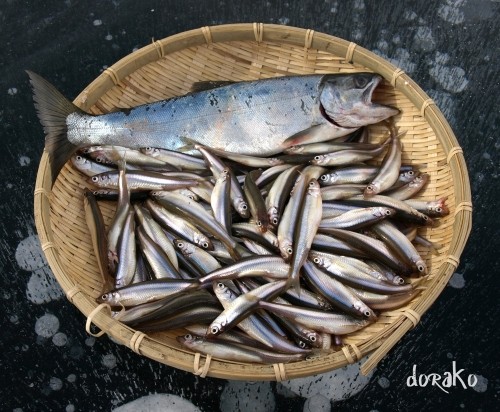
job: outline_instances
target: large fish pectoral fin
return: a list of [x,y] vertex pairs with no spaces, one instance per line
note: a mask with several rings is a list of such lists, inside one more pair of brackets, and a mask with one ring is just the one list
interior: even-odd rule
[[85,113],[62,95],[55,87],[42,77],[32,72],[27,70],[33,89],[34,96],[33,97],[39,119],[44,129],[45,135],[45,148],[49,155],[52,177],[52,182],[54,182],[59,172],[78,147],[70,142],[67,137],[67,125],[66,120],[69,115],[76,112],[81,113]]
[[329,123],[323,123],[314,125],[287,138],[281,145],[282,149],[288,148],[293,146],[305,144],[318,143],[345,136],[354,131],[356,129],[339,127]]

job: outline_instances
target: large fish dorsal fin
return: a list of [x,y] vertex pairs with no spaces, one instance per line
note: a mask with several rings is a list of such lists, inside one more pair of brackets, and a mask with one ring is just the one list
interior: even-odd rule
[[191,93],[205,91],[215,89],[221,87],[230,85],[235,83],[237,82],[231,81],[220,81],[211,80],[207,81],[194,82],[192,86],[191,85],[190,91]]

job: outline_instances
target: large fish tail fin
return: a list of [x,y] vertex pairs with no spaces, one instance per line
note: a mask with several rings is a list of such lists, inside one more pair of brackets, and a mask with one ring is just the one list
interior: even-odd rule
[[36,110],[45,133],[45,149],[49,155],[52,173],[52,180],[55,181],[57,175],[61,169],[78,147],[72,144],[67,137],[67,126],[66,119],[71,113],[78,112],[83,112],[79,108],[62,95],[55,87],[42,77],[32,72],[27,70],[28,75],[33,88],[33,97]]

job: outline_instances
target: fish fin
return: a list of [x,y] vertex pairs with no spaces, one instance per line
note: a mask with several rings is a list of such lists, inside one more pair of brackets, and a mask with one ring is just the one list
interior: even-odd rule
[[[293,135],[284,140],[284,141],[281,145],[282,149],[285,149],[294,146],[305,144],[318,143],[334,139],[335,138],[349,133],[356,129],[344,128],[332,128],[330,124],[321,123],[312,126]],[[344,132],[339,134],[339,130]]]
[[176,151],[183,153],[190,152],[196,149],[195,145],[199,145],[199,143],[192,139],[188,137],[181,137],[180,139],[183,144],[184,142],[184,145],[177,148]]
[[285,290],[286,290],[293,287],[297,295],[300,296],[301,289],[300,286],[300,271],[298,270],[293,270],[293,268],[292,268],[288,278],[285,285]]
[[192,84],[190,91],[191,93],[198,92],[215,89],[221,87],[230,85],[234,83],[236,83],[232,81],[200,81]]
[[49,153],[52,175],[52,181],[54,182],[59,172],[72,155],[78,148],[67,139],[67,129],[66,118],[71,114],[76,112],[85,113],[66,98],[51,84],[46,80],[33,72],[27,70],[33,90],[33,97],[36,111],[45,133],[45,150]]

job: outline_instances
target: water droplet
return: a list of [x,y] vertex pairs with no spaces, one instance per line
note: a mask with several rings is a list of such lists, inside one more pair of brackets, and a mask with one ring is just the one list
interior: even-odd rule
[[67,335],[61,332],[58,332],[53,336],[52,341],[56,346],[63,346],[67,344],[68,340]]
[[59,321],[57,317],[49,313],[47,313],[39,318],[36,322],[35,327],[35,331],[38,335],[42,337],[49,338],[53,336],[58,330],[60,325]]

